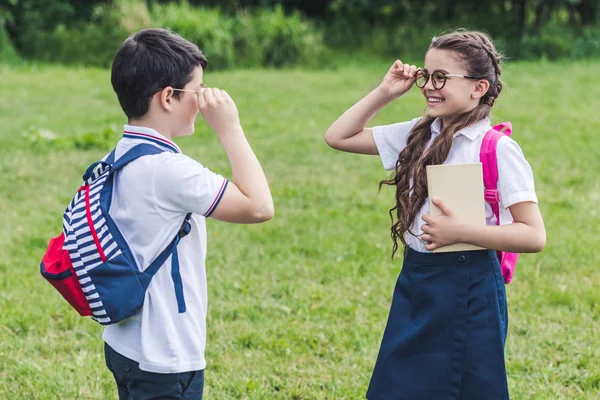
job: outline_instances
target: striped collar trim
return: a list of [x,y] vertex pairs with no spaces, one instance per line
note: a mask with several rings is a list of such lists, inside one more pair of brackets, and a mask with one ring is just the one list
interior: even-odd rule
[[169,140],[155,130],[151,128],[137,126],[125,125],[123,137],[127,139],[142,140],[165,148],[173,152],[178,153],[182,153],[180,148],[173,142]]

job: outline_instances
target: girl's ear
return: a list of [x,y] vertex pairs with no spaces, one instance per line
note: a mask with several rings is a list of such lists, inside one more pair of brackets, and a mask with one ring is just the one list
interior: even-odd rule
[[172,109],[173,96],[174,92],[173,88],[169,86],[168,86],[158,93],[159,97],[159,102],[161,106],[165,111],[170,112]]
[[487,80],[482,79],[477,81],[472,94],[472,98],[477,99],[479,99],[483,97],[487,92],[489,90],[490,84],[488,80]]

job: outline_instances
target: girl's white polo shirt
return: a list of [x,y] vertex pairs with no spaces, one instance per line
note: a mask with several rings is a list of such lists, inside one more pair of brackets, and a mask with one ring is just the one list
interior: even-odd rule
[[139,363],[141,370],[158,373],[178,373],[204,369],[206,365],[204,354],[206,338],[207,288],[205,269],[207,243],[205,218],[214,210],[223,194],[228,182],[225,178],[212,172],[196,161],[182,154],[178,146],[151,128],[125,125],[125,134],[116,146],[116,160],[137,144],[152,144],[165,150],[162,154],[145,156],[125,166],[115,177],[110,214],[129,245],[140,269],[144,270],[174,238],[181,226],[187,213],[193,213],[191,221],[191,232],[177,245],[184,296],[187,309],[185,313],[179,314],[171,272],[171,261],[170,257],[151,280],[142,309],[123,322],[107,326],[102,337],[115,351]]
[[[499,207],[501,224],[507,224],[513,220],[508,207],[520,202],[537,202],[533,174],[531,168],[518,144],[505,134],[499,141],[497,147]],[[383,126],[373,127],[372,133],[385,169],[394,170],[400,153],[406,146],[409,134],[412,129],[421,118],[417,118],[410,121]],[[450,152],[444,164],[455,164],[479,162],[480,149],[485,134],[491,127],[489,119],[483,119],[463,129],[455,134]],[[406,233],[405,239],[408,246],[417,251],[424,252],[430,252],[425,248],[425,244],[419,237],[423,234],[421,227],[424,223],[421,217],[425,214],[429,214],[429,203],[427,199],[413,223],[411,230],[416,236]],[[430,146],[433,140],[441,132],[441,119],[437,118],[431,126],[431,138],[426,148]],[[496,219],[490,205],[486,202],[486,225],[496,225]]]

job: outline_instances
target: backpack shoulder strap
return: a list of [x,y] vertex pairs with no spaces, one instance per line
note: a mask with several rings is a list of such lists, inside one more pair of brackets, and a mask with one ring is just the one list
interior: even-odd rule
[[145,144],[141,144],[135,146],[122,156],[117,159],[116,162],[109,162],[110,160],[114,160],[114,150],[107,159],[107,161],[111,166],[110,174],[112,174],[119,170],[131,162],[143,156],[163,153],[165,150],[159,148],[153,145]]
[[113,149],[106,158],[105,161],[107,163],[110,165],[112,165],[115,161],[115,159],[116,149]]
[[148,155],[159,154],[165,151],[155,146],[146,144],[141,144],[132,148],[115,162],[116,153],[116,149],[112,150],[108,155],[105,160],[101,160],[94,163],[88,167],[82,178],[85,183],[98,177],[105,169],[97,168],[100,165],[104,165],[105,168],[110,167],[110,171],[109,174],[111,175],[122,168],[129,163],[143,156]]
[[155,275],[160,268],[171,254],[176,247],[179,241],[189,233],[191,229],[190,221],[193,214],[189,213],[186,216],[182,225],[176,236],[169,244],[150,265],[143,272],[151,277]]
[[[180,240],[190,232],[191,228],[190,222],[192,214],[188,213],[185,218],[182,225],[175,237],[148,267],[143,272],[149,279],[146,281],[148,285],[152,278],[171,255],[172,267],[171,274],[174,285],[175,293],[177,301],[179,313],[184,313],[186,310],[182,281],[179,270],[179,262],[177,248]],[[163,153],[168,150],[161,149],[155,146],[147,144],[139,144],[134,147],[124,154],[118,160],[114,161],[114,151],[107,157],[106,161],[110,166],[109,176],[113,174],[128,164],[143,156]]]
[[496,152],[498,142],[502,136],[512,134],[512,127],[509,121],[495,126],[485,133],[480,150],[480,160],[482,164],[484,184],[485,186],[485,199],[491,206],[497,221],[498,226],[500,224],[499,209],[499,199],[497,187],[498,175],[497,157]]
[[178,306],[178,312],[182,313],[186,312],[186,306],[183,289],[183,285],[180,273],[180,268],[177,247],[180,240],[190,232],[191,228],[190,219],[191,221],[192,214],[188,213],[185,218],[183,223],[179,231],[174,239],[169,244],[150,265],[150,266],[143,271],[151,279],[165,262],[169,256],[171,256],[172,264],[171,274],[174,286],[176,298]]
[[492,129],[497,130],[495,131],[501,132],[508,136],[511,136],[512,132],[512,124],[509,122],[504,122],[494,126]]

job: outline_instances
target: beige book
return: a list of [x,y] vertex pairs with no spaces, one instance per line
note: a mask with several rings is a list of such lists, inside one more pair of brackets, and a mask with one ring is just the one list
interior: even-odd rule
[[[430,212],[431,216],[440,216],[443,212],[432,202],[431,197],[440,199],[460,218],[466,222],[477,225],[485,226],[485,206],[482,164],[478,163],[433,165],[426,167]],[[479,250],[483,248],[474,245],[463,243],[456,243],[451,245],[441,247],[432,251],[436,253],[475,250]]]

